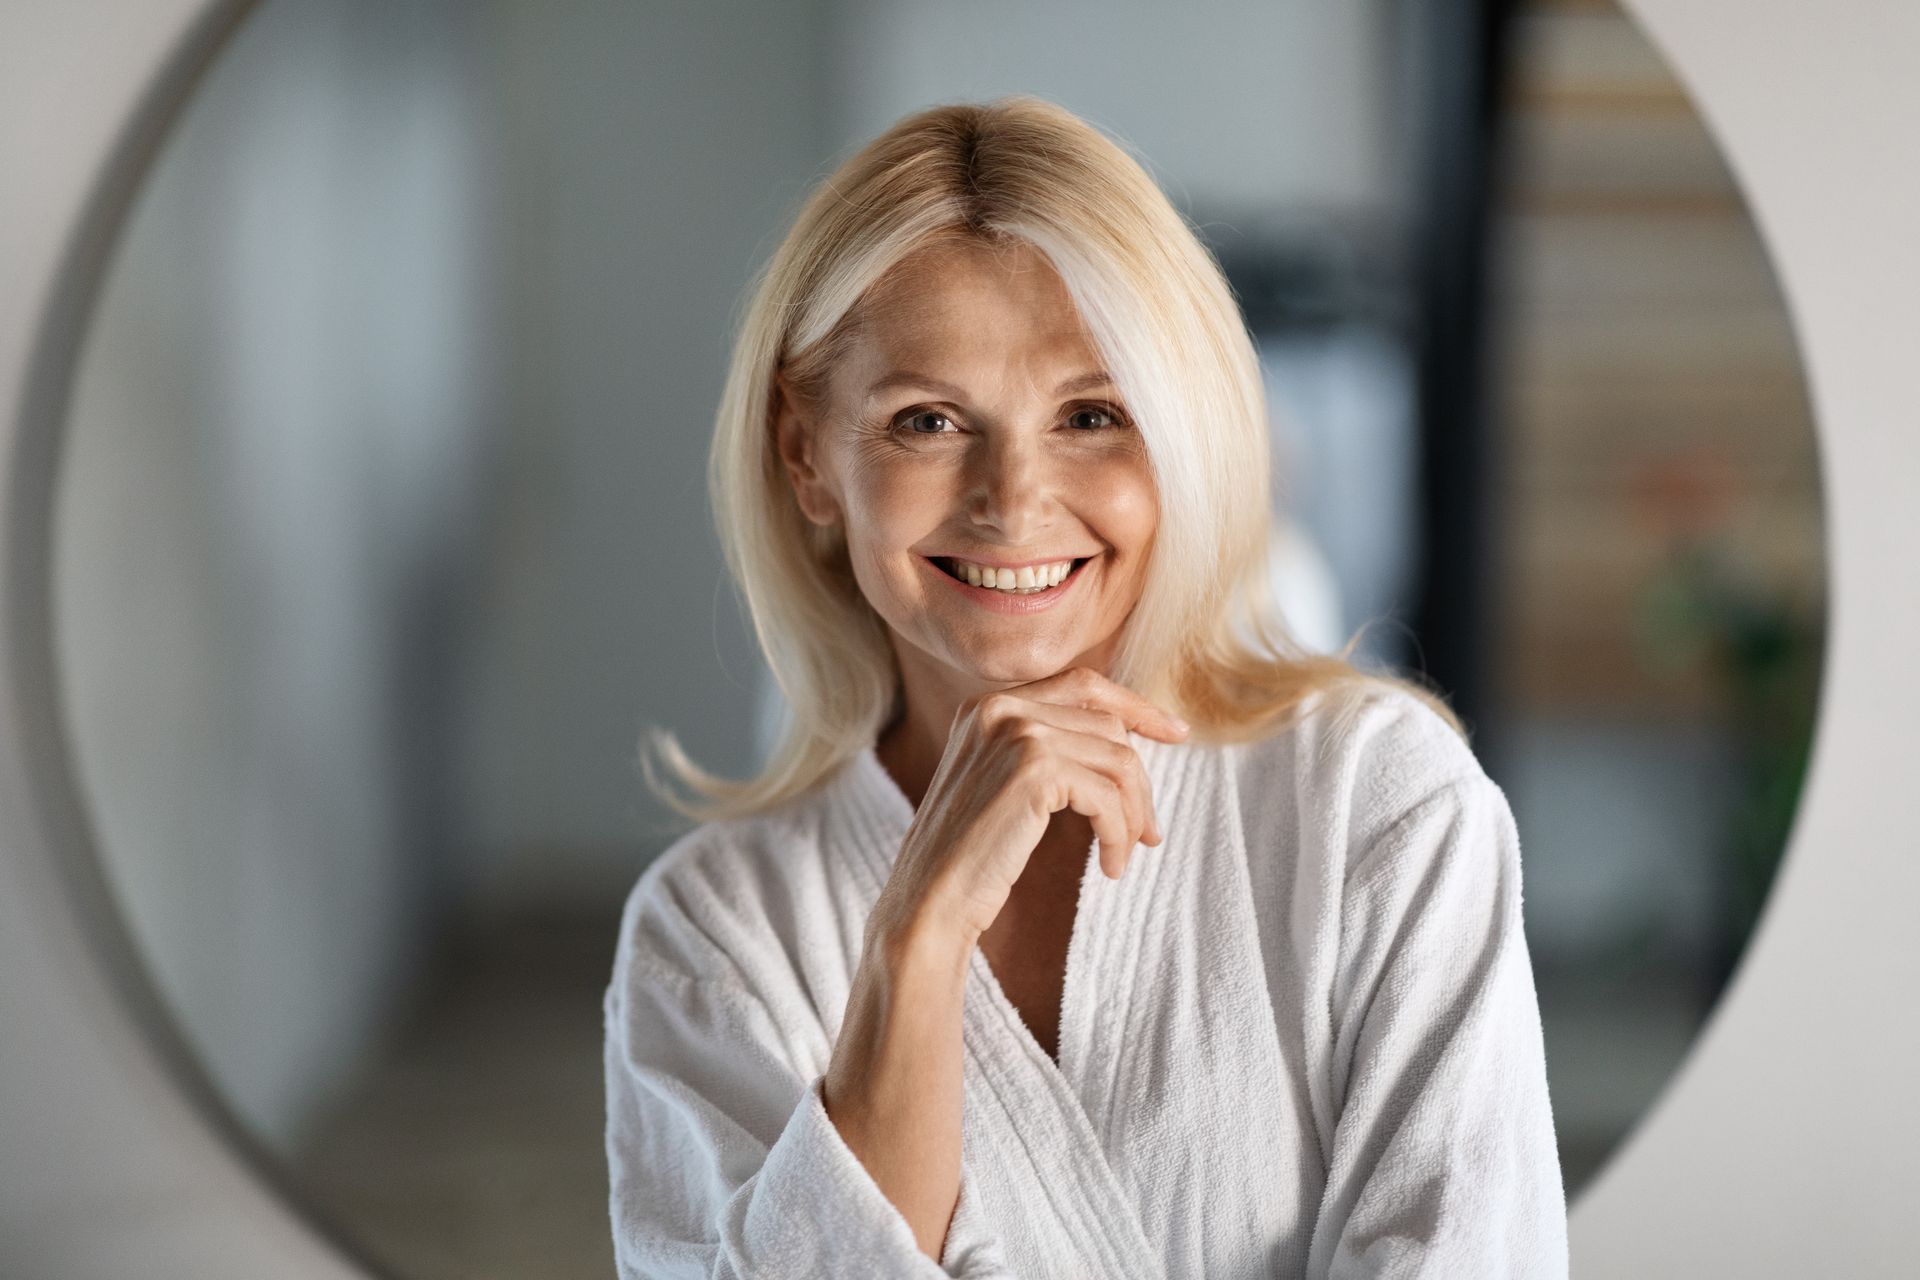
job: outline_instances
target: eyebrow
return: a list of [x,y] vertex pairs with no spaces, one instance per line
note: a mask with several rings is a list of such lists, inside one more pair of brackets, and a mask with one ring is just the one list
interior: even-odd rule
[[[868,391],[869,398],[894,387],[919,387],[957,398],[966,396],[964,390],[952,384],[911,371],[895,370],[883,375],[870,384]],[[1054,394],[1063,396],[1113,383],[1112,377],[1104,370],[1094,370],[1071,377],[1058,386]]]

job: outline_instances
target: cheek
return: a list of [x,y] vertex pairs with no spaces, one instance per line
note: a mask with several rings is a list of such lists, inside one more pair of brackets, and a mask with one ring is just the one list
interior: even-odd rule
[[1143,557],[1152,542],[1158,524],[1158,497],[1151,472],[1144,460],[1129,459],[1087,469],[1083,489],[1092,499],[1088,510],[1096,515],[1095,530],[1123,556]]
[[848,475],[843,490],[853,574],[869,601],[883,614],[890,612],[886,601],[915,598],[925,585],[899,555],[926,538],[947,515],[945,489],[928,466],[892,466],[871,463]]
[[850,539],[857,552],[872,561],[882,561],[921,541],[948,516],[948,485],[938,467],[874,464],[848,476],[844,492]]

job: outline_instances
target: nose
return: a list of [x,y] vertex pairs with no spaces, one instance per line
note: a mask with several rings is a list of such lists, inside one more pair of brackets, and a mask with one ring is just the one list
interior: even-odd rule
[[1025,547],[1036,543],[1055,512],[1058,479],[1041,446],[1022,432],[989,433],[970,463],[968,515],[975,525],[995,532],[1004,544]]

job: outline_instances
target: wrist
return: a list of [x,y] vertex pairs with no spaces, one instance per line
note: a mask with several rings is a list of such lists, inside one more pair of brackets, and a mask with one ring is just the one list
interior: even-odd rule
[[936,916],[879,914],[869,920],[864,952],[855,976],[828,1073],[829,1114],[847,1135],[865,1132],[872,1124],[922,1112],[927,1104],[930,1080],[959,1071],[965,989],[972,942]]
[[888,973],[904,979],[930,977],[943,974],[963,980],[970,955],[979,937],[959,913],[943,909],[937,901],[925,898],[905,905],[887,901],[884,896],[868,920],[865,944],[874,961],[884,967]]

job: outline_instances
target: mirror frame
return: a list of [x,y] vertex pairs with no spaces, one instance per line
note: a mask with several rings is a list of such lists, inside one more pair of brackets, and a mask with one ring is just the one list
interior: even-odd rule
[[0,384],[12,409],[0,500],[0,643],[6,646],[0,729],[0,1026],[34,1028],[0,1040],[0,1275],[285,1276],[299,1280],[389,1276],[343,1227],[328,1222],[272,1154],[250,1134],[202,1067],[145,968],[107,877],[81,797],[59,700],[51,599],[51,528],[63,422],[90,317],[139,189],[202,76],[254,8],[253,0],[142,0],[63,2],[58,13],[0,15],[0,47],[20,53],[0,73],[14,95],[0,111],[8,167],[0,278],[12,283],[0,300]]
[[[1920,949],[1903,944],[1920,890],[1920,845],[1904,807],[1920,714],[1920,573],[1920,506],[1900,481],[1920,474],[1920,381],[1909,346],[1920,329],[1920,169],[1893,170],[1887,158],[1911,152],[1898,124],[1920,120],[1920,87],[1902,58],[1920,45],[1920,9],[1867,0],[1622,1],[1686,84],[1733,172],[1771,258],[1799,343],[1822,454],[1830,611],[1814,753],[1784,861],[1741,963],[1675,1075],[1571,1211],[1573,1262],[1581,1276],[1874,1274],[1909,1246],[1898,1234],[1920,1189],[1920,1094],[1907,1079],[1920,1052],[1919,1013]],[[62,424],[87,324],[134,194],[200,77],[253,7],[251,0],[68,0],[1,11],[0,172],[0,390],[9,409],[0,514],[0,644],[0,1027],[0,1273],[44,1276],[131,1274],[330,1279],[381,1274],[347,1234],[324,1223],[215,1095],[138,960],[102,870],[77,792],[55,692],[48,539]],[[1823,193],[1858,189],[1871,196],[1833,202]]]

